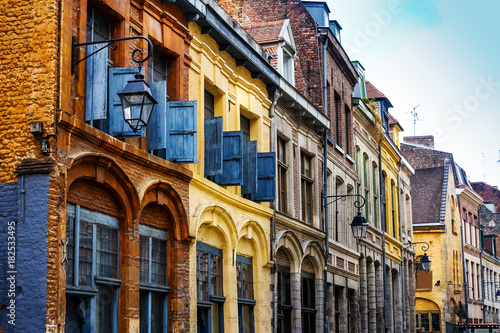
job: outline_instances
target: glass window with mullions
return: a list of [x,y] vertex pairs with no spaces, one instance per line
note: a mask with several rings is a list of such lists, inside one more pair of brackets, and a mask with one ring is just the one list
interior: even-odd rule
[[254,299],[253,280],[253,273],[252,258],[240,255],[237,255],[236,261],[238,298],[238,311],[239,333],[254,333],[254,307],[256,303]]
[[140,249],[139,254],[140,278],[140,304],[139,308],[140,330],[141,333],[162,333],[167,332],[168,301],[167,298],[169,290],[168,283],[168,250],[167,231],[141,224],[139,227],[139,233]]
[[198,305],[197,309],[198,325],[198,333],[211,332],[224,332],[223,317],[223,305],[225,301],[223,294],[223,261],[222,250],[211,246],[201,242],[197,242],[197,285]]
[[117,218],[84,208],[73,204],[67,203],[67,242],[66,246],[67,260],[66,272],[67,280],[66,292],[67,296],[66,327],[83,332],[91,332],[91,327],[95,327],[95,332],[117,332],[117,323],[118,289],[121,283],[119,279],[119,226]]

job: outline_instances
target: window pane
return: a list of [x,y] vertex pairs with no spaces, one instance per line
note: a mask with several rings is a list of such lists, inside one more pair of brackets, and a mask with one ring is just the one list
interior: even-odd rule
[[66,235],[67,241],[66,250],[67,256],[66,279],[68,285],[74,285],[74,255],[75,247],[74,249],[75,241],[74,233],[75,231],[75,220],[74,216],[70,216],[68,213],[67,218],[67,237]]
[[152,74],[152,82],[165,81],[167,78],[167,61],[165,56],[155,50],[153,54],[153,58],[148,61],[148,75],[150,78]]
[[207,91],[205,89],[204,100],[204,118],[213,118],[214,116],[214,96]]
[[114,302],[114,298],[115,288],[110,286],[104,285],[98,285],[97,288],[98,289],[96,303],[96,332],[102,333],[106,333],[113,332],[113,324]]
[[156,238],[152,238],[152,247],[151,280],[152,283],[163,285],[167,285],[167,263],[166,259],[167,247],[167,241],[158,239]]
[[431,314],[432,322],[432,331],[440,331],[440,314],[438,313],[433,313]]
[[147,322],[148,302],[148,292],[144,291],[140,291],[140,298],[139,311],[140,329],[140,333],[147,333]]
[[208,254],[203,252],[198,251],[198,300],[205,301],[209,301],[208,278]]
[[80,221],[80,237],[79,260],[79,275],[78,279],[81,286],[92,286],[92,261],[93,239],[92,241],[93,225],[85,221]]
[[214,255],[211,255],[211,281],[212,289],[211,293],[214,295],[223,296],[223,285],[222,262],[222,258],[218,256]]
[[421,327],[423,331],[429,331],[430,327],[429,322],[429,317],[428,313],[422,313],[421,316]]
[[149,283],[149,237],[144,236],[140,235],[140,282],[143,283]]
[[163,294],[154,292],[151,292],[151,333],[163,333],[164,315],[163,317],[164,309],[164,298],[167,297]]
[[247,118],[241,115],[240,116],[240,127],[243,134],[243,141],[249,141],[250,139],[250,119]]
[[238,297],[246,299],[253,299],[253,278],[252,265],[239,262],[237,262],[238,284]]
[[101,225],[97,225],[97,270],[96,275],[105,277],[118,278],[118,230],[116,229]]

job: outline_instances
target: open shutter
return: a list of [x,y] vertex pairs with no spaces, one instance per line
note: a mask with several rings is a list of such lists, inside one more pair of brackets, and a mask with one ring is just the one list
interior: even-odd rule
[[197,101],[173,101],[167,103],[167,134],[166,159],[176,163],[197,163]]
[[[135,75],[138,71],[138,67],[124,67],[120,68],[116,67],[111,67],[109,70],[109,91],[108,95],[109,115],[109,135],[116,137],[145,137],[145,129],[144,127],[136,132],[133,131],[128,124],[124,121],[120,98],[117,94],[122,91],[129,80],[133,80]],[[141,67],[141,73],[144,73],[144,67]],[[154,115],[155,110],[153,110]]]
[[243,144],[243,182],[242,186],[241,191],[244,195],[255,193],[257,192],[257,180],[258,182],[257,173],[257,141],[244,141]]
[[167,133],[166,129],[167,115],[167,81],[158,81],[150,84],[151,93],[158,103],[155,107],[148,123],[148,150],[154,152],[158,156],[165,158],[165,153],[167,142]]
[[205,141],[205,176],[212,176],[221,175],[223,171],[222,165],[223,163],[223,152],[222,148],[223,136],[223,121],[222,117],[215,117],[213,118],[206,118],[204,123]]
[[257,193],[251,197],[254,201],[261,202],[275,201],[276,195],[276,155],[273,151],[269,153],[257,153],[257,172],[258,176]]
[[[98,120],[107,118],[107,96],[108,70],[108,64],[109,50],[107,47],[90,57],[86,59],[86,97],[85,120],[86,121]],[[103,46],[103,44],[87,45],[87,56]]]
[[227,131],[223,133],[223,172],[221,176],[215,178],[215,182],[220,185],[225,186],[237,186],[242,185],[243,181],[243,131]]

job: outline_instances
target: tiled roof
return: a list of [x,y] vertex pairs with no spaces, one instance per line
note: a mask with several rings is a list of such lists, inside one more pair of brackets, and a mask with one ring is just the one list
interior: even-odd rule
[[387,98],[383,93],[374,86],[368,81],[366,81],[366,85],[367,97],[371,99],[372,98]]
[[259,44],[273,43],[279,41],[279,35],[282,29],[285,20],[280,20],[278,21],[274,21],[258,23],[257,24],[245,25],[242,26],[249,35]]
[[444,183],[445,177],[445,166],[438,167],[423,169],[416,169],[411,181],[411,189],[413,220],[413,224],[424,223],[440,222],[441,220],[443,189],[446,188]]

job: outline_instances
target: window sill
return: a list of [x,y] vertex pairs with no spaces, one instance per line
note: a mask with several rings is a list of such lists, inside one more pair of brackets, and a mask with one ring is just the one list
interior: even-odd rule
[[159,285],[153,284],[140,284],[140,290],[144,290],[156,292],[169,293],[171,287]]
[[345,152],[339,145],[335,144],[335,150],[337,150],[340,154],[345,155]]
[[97,284],[101,284],[110,285],[118,287],[121,285],[121,280],[119,279],[104,277],[97,277],[97,275],[94,279],[94,282]]
[[88,296],[92,297],[96,295],[98,290],[90,287],[68,286],[66,288],[66,294],[70,295],[81,296]]
[[346,157],[347,161],[351,163],[351,164],[355,164],[355,160],[348,154],[346,154]]
[[256,301],[254,300],[238,298],[238,303],[241,304],[250,305],[255,306],[256,305]]

